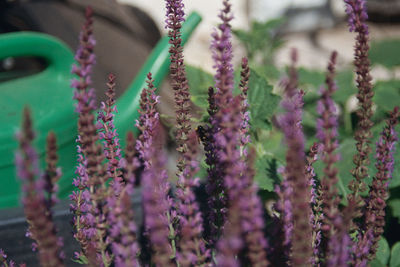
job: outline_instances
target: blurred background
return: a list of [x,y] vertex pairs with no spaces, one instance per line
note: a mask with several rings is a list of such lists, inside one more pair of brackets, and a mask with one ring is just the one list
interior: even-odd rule
[[[284,42],[273,56],[277,65],[282,66],[288,62],[288,51],[291,47],[295,47],[299,50],[300,60],[300,65],[313,68],[325,68],[326,60],[333,49],[339,50],[340,64],[346,64],[352,62],[354,35],[348,32],[345,19],[344,2],[340,0],[282,0],[278,1],[264,0],[231,0],[235,18],[232,22],[233,28],[248,31],[252,28],[252,22],[256,21],[262,23],[276,19],[283,19],[282,23],[273,29],[275,34],[281,36]],[[202,15],[203,21],[185,50],[187,62],[211,71],[212,69],[211,56],[209,50],[211,32],[218,23],[217,15],[222,5],[221,1],[209,0],[185,1],[186,12],[196,10]],[[371,40],[400,37],[400,1],[394,0],[367,0],[370,19]],[[151,16],[164,34],[164,9],[157,8],[164,5],[164,0],[149,0],[145,1],[135,0],[120,0],[120,2],[137,6]],[[235,59],[237,63],[245,52],[235,38]],[[375,77],[387,77],[388,73],[380,68],[374,70]],[[272,28],[265,27],[266,32]],[[261,29],[259,35],[263,34]]]

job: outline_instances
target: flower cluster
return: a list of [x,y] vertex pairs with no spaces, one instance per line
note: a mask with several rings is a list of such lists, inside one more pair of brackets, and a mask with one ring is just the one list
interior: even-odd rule
[[[346,206],[341,205],[343,198],[337,191],[339,165],[338,112],[333,96],[337,88],[335,81],[337,52],[332,53],[327,69],[325,84],[321,89],[317,106],[316,141],[307,152],[303,124],[304,91],[300,89],[296,64],[298,60],[297,50],[293,49],[287,77],[282,81],[283,90],[281,105],[284,112],[276,117],[276,126],[282,131],[286,154],[284,166],[276,167],[283,181],[275,185],[274,203],[267,213],[254,180],[258,150],[251,145],[252,124],[249,99],[252,90],[251,71],[247,58],[242,58],[238,96],[234,92],[233,57],[230,22],[232,18],[230,0],[222,0],[223,7],[219,15],[221,22],[213,34],[211,46],[215,69],[214,86],[208,89],[208,119],[194,130],[188,82],[186,76],[181,36],[181,30],[185,15],[183,0],[166,0],[166,24],[169,39],[171,85],[174,90],[176,113],[176,149],[179,153],[175,184],[168,178],[166,153],[159,141],[162,130],[157,106],[160,101],[151,72],[147,74],[147,84],[140,94],[139,115],[135,124],[140,134],[128,133],[123,154],[114,120],[117,115],[115,96],[116,76],[109,74],[106,92],[107,100],[101,103],[96,121],[94,113],[96,109],[94,90],[90,88],[92,67],[95,62],[92,11],[88,8],[72,72],[77,76],[70,85],[75,89],[76,111],[79,115],[78,125],[76,178],[72,181],[76,188],[70,196],[74,235],[80,246],[80,251],[75,253],[76,261],[91,266],[183,266],[258,266],[367,266],[377,253],[378,242],[384,231],[386,201],[394,164],[394,149],[397,138],[395,130],[400,114],[398,106],[391,112],[376,147],[376,173],[373,177],[368,196],[362,194],[367,188],[364,181],[368,176],[368,158],[371,148],[372,84],[369,72],[367,15],[364,0],[346,0],[350,31],[356,31],[355,69],[360,110],[356,134],[357,152],[354,158],[355,167]],[[23,182],[23,204],[29,227],[28,235],[34,240],[34,248],[39,251],[40,263],[44,266],[63,266],[62,242],[58,237],[51,209],[56,202],[57,181],[62,174],[57,167],[56,136],[50,132],[47,141],[46,159],[47,167],[42,175],[38,165],[38,156],[32,144],[34,137],[29,110],[25,109],[22,128],[17,136],[19,148],[16,154],[17,171]],[[201,152],[198,139],[203,146],[207,170],[204,203],[198,201],[201,182],[197,177]],[[140,194],[143,222],[137,221],[132,199],[133,194]],[[15,266],[0,248],[0,266]],[[319,178],[315,164],[321,160],[322,172]]]

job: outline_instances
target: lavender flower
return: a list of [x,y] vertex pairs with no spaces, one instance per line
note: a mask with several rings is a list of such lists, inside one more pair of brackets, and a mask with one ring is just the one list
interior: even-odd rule
[[233,82],[233,69],[232,60],[233,56],[232,52],[231,33],[231,27],[230,22],[233,17],[230,13],[231,11],[231,5],[228,0],[223,1],[224,8],[220,11],[219,17],[222,22],[218,27],[219,31],[215,31],[212,35],[213,40],[211,45],[211,49],[213,54],[213,58],[215,65],[213,66],[216,70],[216,73],[214,77],[215,81],[215,87],[217,91],[217,104],[222,107],[224,107],[230,103],[233,97],[232,91],[234,83]]
[[151,149],[149,155],[153,156],[152,167],[144,170],[143,177],[143,196],[144,211],[145,219],[144,217],[145,228],[150,240],[151,246],[153,251],[152,260],[157,266],[175,266],[171,259],[173,252],[169,238],[169,228],[170,222],[168,218],[172,200],[168,196],[169,187],[168,178],[166,172],[163,168],[166,160],[162,157],[160,152],[153,149]]
[[[222,22],[218,27],[219,31],[215,31],[212,35],[213,40],[211,46],[216,73],[214,77],[215,83],[216,93],[209,90],[209,104],[210,126],[209,130],[208,145],[211,150],[218,151],[222,149],[217,136],[222,129],[221,125],[223,122],[223,112],[229,105],[233,97],[233,72],[232,59],[231,28],[229,21],[233,18],[230,14],[231,10],[231,5],[228,0],[224,0],[223,4],[224,6],[219,15]],[[209,195],[209,204],[211,208],[210,212],[208,216],[210,222],[216,222],[210,224],[211,235],[210,242],[212,243],[219,238],[223,228],[224,223],[226,219],[227,203],[228,198],[223,178],[225,175],[225,170],[224,163],[222,163],[217,155],[214,159],[212,167],[209,163],[210,169],[208,177],[207,191]]]
[[159,97],[155,93],[156,89],[153,84],[152,74],[148,72],[147,79],[147,87],[142,90],[140,102],[139,118],[136,122],[136,126],[141,132],[141,133],[136,142],[136,149],[138,152],[141,159],[144,163],[145,169],[149,169],[151,166],[151,162],[150,149],[152,146],[154,137],[156,133],[155,132],[159,122],[159,115],[156,109],[156,106],[159,101]]
[[120,163],[122,158],[121,153],[118,134],[115,128],[114,123],[114,113],[118,112],[115,103],[115,75],[109,73],[107,86],[108,90],[106,91],[107,101],[101,103],[101,110],[98,114],[98,121],[96,125],[99,131],[99,135],[100,139],[103,139],[104,154],[108,160],[108,164],[107,171],[109,177],[113,179],[113,183],[121,183],[122,177],[121,179],[122,173]]
[[[221,110],[221,114],[225,114],[221,117],[221,130],[216,137],[216,142],[221,149],[218,153],[219,159],[221,164],[224,168],[224,182],[227,192],[229,203],[228,215],[224,227],[223,235],[217,244],[217,262],[218,266],[239,266],[239,262],[236,259],[245,245],[249,250],[247,256],[252,264],[268,263],[265,257],[264,250],[267,245],[262,233],[263,226],[262,209],[253,186],[252,175],[254,173],[242,159],[238,145],[240,141],[239,127],[242,122],[240,114],[240,98],[236,96],[233,100],[232,106]],[[244,235],[245,241],[241,240]]]
[[303,100],[303,92],[297,90],[297,74],[294,65],[297,60],[297,53],[293,49],[292,56],[293,65],[289,68],[289,78],[286,83],[285,90],[285,97],[281,104],[287,112],[279,118],[280,126],[283,130],[288,148],[286,155],[286,168],[285,170],[289,184],[295,189],[290,197],[292,208],[294,225],[293,227],[292,250],[292,257],[291,261],[294,266],[307,266],[312,254],[311,239],[312,232],[309,222],[309,215],[311,212],[309,203],[310,197],[308,190],[308,182],[304,172],[305,168],[304,138],[301,125]]
[[114,256],[115,267],[139,266],[138,257],[140,253],[140,249],[137,240],[137,229],[132,208],[131,196],[133,192],[133,184],[127,184],[121,191],[118,198],[111,198],[110,201],[109,206],[114,209],[108,216],[108,220],[111,226],[109,230],[110,236],[112,240],[112,249]]
[[307,161],[305,174],[309,182],[309,186],[311,189],[311,197],[310,202],[312,209],[310,216],[310,223],[312,227],[312,239],[313,255],[311,259],[312,266],[320,266],[320,257],[321,251],[320,247],[321,241],[321,227],[324,216],[322,212],[322,207],[321,190],[317,191],[316,180],[316,176],[313,164],[317,161],[318,157],[318,153],[320,149],[320,145],[318,143],[314,143],[310,149],[309,153],[307,156],[306,161]]
[[241,92],[240,97],[241,95],[241,106],[242,124],[240,129],[241,133],[241,138],[240,136],[241,144],[241,155],[247,156],[247,152],[246,145],[250,142],[249,127],[250,116],[249,113],[248,92],[249,87],[248,82],[249,84],[250,69],[248,65],[248,59],[244,56],[242,59],[242,64],[241,79],[239,85]]
[[216,103],[214,88],[210,87],[208,91],[208,100],[209,106],[208,110],[209,118],[209,125],[204,126],[203,131],[199,133],[201,139],[203,144],[206,157],[205,161],[208,167],[207,172],[208,174],[207,179],[206,190],[209,197],[207,202],[210,208],[207,218],[208,218],[206,226],[210,233],[207,237],[208,244],[214,244],[220,237],[226,217],[227,197],[225,190],[222,172],[222,167],[219,161],[216,139],[216,135],[219,129],[218,128],[216,120],[216,114],[218,110]]
[[[86,21],[84,26],[80,35],[80,45],[77,51],[75,58],[79,65],[74,65],[71,72],[75,74],[80,78],[72,81],[71,86],[76,89],[74,93],[74,98],[78,101],[76,110],[79,114],[78,129],[81,147],[77,148],[82,152],[82,162],[85,162],[85,168],[88,176],[87,185],[90,192],[89,196],[91,204],[88,214],[86,215],[87,225],[93,225],[96,227],[85,229],[88,233],[77,235],[90,237],[89,241],[80,244],[86,257],[88,252],[88,244],[91,246],[90,251],[97,251],[97,264],[107,266],[111,263],[111,259],[107,252],[107,243],[105,239],[106,229],[106,207],[105,203],[107,190],[106,186],[107,178],[107,172],[106,168],[102,163],[104,159],[103,149],[97,142],[99,138],[96,131],[93,112],[95,108],[94,91],[90,86],[91,82],[90,76],[95,59],[93,49],[95,44],[92,27],[93,22],[92,18],[93,12],[89,6],[86,10]],[[70,197],[79,201],[79,196],[82,196],[81,191]],[[80,223],[76,217],[75,222],[76,231],[83,231],[78,226]],[[84,185],[78,181],[75,184]],[[74,213],[76,216],[81,214]],[[76,204],[76,208],[80,207]],[[91,256],[89,258],[95,258]]]
[[248,184],[243,188],[242,199],[240,203],[241,213],[241,227],[244,234],[245,246],[247,249],[246,255],[252,266],[257,266],[261,267],[269,265],[266,255],[267,242],[264,236],[264,225],[265,225],[263,217],[264,214],[261,202],[257,194],[258,189],[257,188],[253,181],[255,175],[255,171],[253,167],[255,160],[256,152],[253,148],[248,159],[246,169],[242,177]]
[[23,188],[24,193],[23,200],[24,210],[29,226],[29,235],[36,242],[39,253],[40,262],[42,266],[64,266],[62,259],[60,257],[61,248],[60,248],[56,234],[55,227],[47,208],[44,193],[44,183],[43,179],[35,180],[39,177],[38,156],[35,150],[32,146],[34,135],[29,109],[25,107],[24,111],[22,129],[20,133],[18,133],[19,149],[16,154],[16,165],[18,175],[24,183]]
[[291,249],[291,243],[293,232],[293,220],[292,205],[290,197],[293,191],[291,184],[289,183],[287,174],[284,167],[277,171],[279,171],[283,178],[280,186],[276,186],[275,191],[279,197],[279,201],[277,202],[276,209],[281,215],[280,219],[283,229],[284,237],[282,241],[283,245],[286,249],[286,256],[289,256]]
[[326,78],[326,88],[321,88],[321,98],[318,102],[317,110],[320,116],[317,120],[317,137],[321,143],[323,149],[321,158],[325,165],[324,170],[323,168],[324,175],[321,181],[321,185],[324,219],[322,227],[328,240],[332,235],[334,231],[332,228],[333,222],[337,216],[341,216],[338,207],[341,199],[338,194],[336,186],[338,179],[337,175],[338,169],[333,165],[338,161],[339,157],[335,152],[338,146],[337,135],[338,119],[336,107],[332,98],[333,94],[337,89],[334,79],[335,75],[335,68],[337,53],[333,52],[328,66],[328,70]]
[[[9,260],[7,259],[8,257],[5,253],[3,249],[0,249],[0,266],[3,267],[15,267],[17,266],[13,260]],[[23,264],[25,263],[17,265],[20,267],[26,267],[26,265],[27,264]]]
[[57,163],[58,159],[57,150],[56,137],[54,132],[50,132],[47,137],[47,144],[46,162],[47,166],[43,178],[45,182],[44,188],[46,193],[46,201],[49,213],[54,205],[58,202],[57,195],[58,188],[57,183],[60,178],[62,174],[61,169],[57,167]]
[[[354,178],[349,185],[349,189],[353,192],[348,195],[348,201],[356,205],[360,208],[364,205],[364,201],[358,194],[366,190],[366,186],[364,180],[368,175],[369,155],[371,151],[370,142],[372,137],[371,128],[373,125],[371,118],[373,114],[372,105],[373,107],[372,99],[374,94],[372,88],[372,78],[370,74],[370,62],[368,58],[369,44],[369,33],[366,21],[368,17],[365,5],[365,0],[343,0],[346,4],[346,11],[349,16],[349,30],[357,33],[354,56],[355,54],[355,59],[354,63],[355,67],[356,79],[358,91],[357,98],[359,102],[359,109],[357,113],[359,119],[358,124],[358,128],[355,133],[356,146],[357,152],[353,160],[355,167],[352,171]],[[356,210],[354,217],[358,217],[360,213]]]
[[177,163],[178,171],[177,189],[176,194],[179,200],[177,209],[179,220],[181,237],[178,245],[180,249],[180,256],[178,260],[182,266],[202,265],[208,256],[205,249],[205,245],[202,239],[202,218],[192,190],[197,184],[197,180],[193,180],[194,168],[190,164],[193,160],[193,155],[188,148],[188,137],[191,132],[190,117],[190,97],[183,59],[180,28],[184,18],[183,4],[181,0],[166,0],[167,17],[166,22],[166,28],[169,28],[169,35],[171,47],[169,52],[171,61],[170,69],[172,84],[175,93],[176,115],[176,139],[180,156]]
[[332,235],[330,239],[328,244],[327,267],[348,266],[350,259],[350,253],[351,241],[346,229],[349,228],[344,225],[345,221],[339,216],[337,216],[332,223],[334,228],[339,229],[336,233]]
[[144,206],[144,222],[150,242],[155,254],[152,260],[159,266],[174,266],[170,258],[174,254],[168,238],[169,232],[169,224],[168,215],[170,211],[171,201],[168,196],[169,186],[166,173],[163,169],[165,159],[159,155],[161,153],[156,154],[156,149],[153,143],[156,128],[159,122],[159,115],[155,108],[159,98],[155,94],[155,89],[152,83],[153,81],[150,72],[148,75],[148,88],[143,89],[141,97],[141,104],[140,117],[137,123],[137,127],[141,130],[141,134],[137,140],[136,147],[144,162],[145,168],[142,181],[143,189],[142,194]]
[[392,175],[394,164],[394,153],[397,136],[394,128],[397,125],[400,114],[399,108],[395,107],[386,123],[386,127],[384,128],[379,140],[376,145],[376,158],[377,160],[375,165],[378,171],[373,179],[370,190],[366,214],[365,216],[366,220],[366,236],[370,231],[372,235],[368,238],[371,243],[370,251],[363,256],[371,260],[375,257],[378,246],[378,242],[384,231],[385,221],[385,213],[386,201],[388,197],[388,186],[392,177]]
[[141,133],[136,142],[136,148],[143,162],[145,167],[142,178],[142,196],[144,207],[144,222],[146,234],[148,235],[154,254],[152,259],[157,266],[175,266],[171,258],[175,258],[175,252],[170,243],[169,236],[171,221],[169,220],[172,201],[168,196],[169,186],[167,174],[164,169],[165,159],[159,152],[160,147],[156,147],[154,140],[157,128],[159,125],[159,115],[156,110],[156,106],[159,101],[159,97],[155,93],[156,88],[154,87],[151,72],[147,77],[148,88],[144,88],[141,95],[140,104],[141,109],[139,110],[140,116],[136,124]]

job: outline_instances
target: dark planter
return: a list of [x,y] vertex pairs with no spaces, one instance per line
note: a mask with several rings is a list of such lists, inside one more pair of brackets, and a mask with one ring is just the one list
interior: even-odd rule
[[[26,263],[27,267],[36,266],[40,266],[38,261],[37,252],[33,252],[31,248],[32,240],[25,236],[26,231],[28,226],[24,218],[23,208],[13,208],[0,210],[0,248],[3,249],[8,256],[8,259],[15,261],[17,264]],[[65,262],[66,266],[83,266],[72,261],[74,252],[79,251],[80,249],[79,245],[72,236],[72,225],[71,227],[72,216],[69,210],[70,200],[62,200],[54,209],[54,220],[58,229],[58,235],[64,238],[64,246],[63,250],[65,254]],[[141,193],[138,189],[132,198],[133,208],[135,211],[135,220],[140,225],[142,220],[141,201]]]

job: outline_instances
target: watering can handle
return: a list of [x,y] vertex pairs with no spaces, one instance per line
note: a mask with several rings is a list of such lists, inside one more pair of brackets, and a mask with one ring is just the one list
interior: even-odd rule
[[[117,109],[122,112],[115,117],[115,122],[117,129],[124,129],[131,128],[133,121],[133,119],[138,117],[138,110],[141,90],[146,87],[146,78],[148,73],[151,72],[154,80],[154,84],[157,88],[168,73],[170,64],[169,53],[169,40],[168,36],[164,36],[157,44],[132,83],[122,96],[121,95],[117,102]],[[196,12],[192,12],[183,24],[181,29],[182,37],[182,46],[186,43],[193,32],[201,20],[201,16]],[[127,122],[131,124],[127,126]]]
[[12,33],[0,34],[0,60],[10,57],[33,56],[44,58],[49,64],[48,69],[60,74],[66,73],[69,75],[73,58],[73,54],[69,47],[58,39],[43,33],[31,32],[16,32]]

